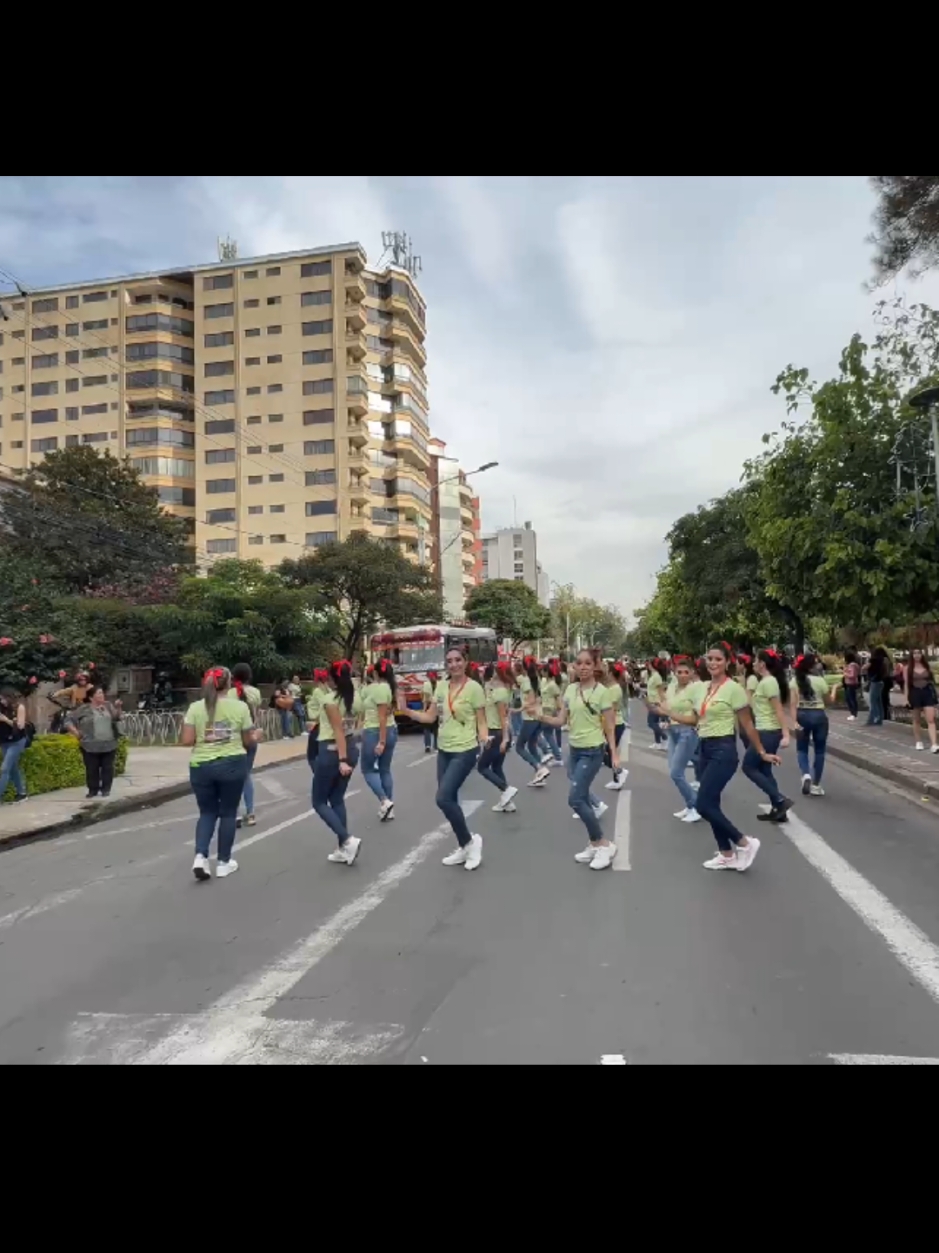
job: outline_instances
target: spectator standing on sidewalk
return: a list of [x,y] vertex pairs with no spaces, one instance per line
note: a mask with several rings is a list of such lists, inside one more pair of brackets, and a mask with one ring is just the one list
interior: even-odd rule
[[924,751],[921,720],[925,715],[932,753],[939,753],[936,724],[937,691],[933,674],[923,650],[919,648],[913,648],[903,672],[903,688],[906,699],[912,711],[912,718],[915,746],[917,751]]
[[869,684],[869,701],[870,711],[866,726],[877,726],[882,725],[884,718],[884,706],[886,682],[889,676],[889,660],[884,647],[878,647],[873,650],[867,669]]
[[306,726],[306,713],[303,696],[303,691],[299,675],[295,674],[288,686],[288,691],[293,700],[293,710],[294,716],[298,719],[302,733]]
[[108,702],[102,684],[89,685],[85,702],[66,717],[65,730],[78,739],[84,761],[87,787],[87,799],[109,796],[112,788],[117,747],[123,729],[121,701]]
[[856,651],[846,649],[843,676],[843,684],[845,699],[849,712],[847,721],[856,721],[858,713],[858,694],[861,671]]
[[[256,728],[258,711],[262,701],[262,695],[258,688],[253,685],[253,673],[249,663],[241,662],[232,667],[232,687],[237,697],[248,705],[251,712],[252,722]],[[252,826],[256,824],[256,819],[254,806],[255,794],[252,772],[257,752],[257,742],[253,742],[247,749],[247,771],[243,793],[246,825]],[[237,821],[237,826],[241,825],[240,817]]]
[[293,717],[294,699],[289,690],[289,683],[284,679],[278,684],[272,697],[272,704],[279,712],[281,722],[283,739],[293,739]]
[[14,801],[26,800],[27,788],[20,764],[20,759],[28,744],[26,706],[22,697],[11,687],[4,687],[0,693],[0,749],[2,753],[2,764],[0,768],[0,804],[8,785],[12,781],[15,792]]

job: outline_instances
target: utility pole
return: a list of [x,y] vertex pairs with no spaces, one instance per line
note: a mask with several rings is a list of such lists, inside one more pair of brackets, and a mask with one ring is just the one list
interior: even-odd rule
[[911,397],[908,404],[923,413],[929,413],[931,425],[932,449],[936,488],[936,503],[937,517],[939,517],[939,387],[933,387],[924,390]]

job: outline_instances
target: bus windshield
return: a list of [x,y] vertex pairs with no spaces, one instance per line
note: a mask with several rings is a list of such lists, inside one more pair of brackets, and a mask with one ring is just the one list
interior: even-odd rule
[[398,648],[388,649],[382,649],[383,654],[390,655],[393,664],[397,667],[409,667],[442,671],[445,659],[445,652],[443,642],[415,645],[405,643]]

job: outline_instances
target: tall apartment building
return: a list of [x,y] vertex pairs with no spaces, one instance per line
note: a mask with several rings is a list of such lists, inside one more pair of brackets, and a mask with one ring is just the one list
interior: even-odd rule
[[360,244],[347,244],[36,290],[2,302],[7,318],[0,326],[0,464],[22,470],[51,449],[90,443],[131,458],[167,509],[190,520],[197,556],[207,562],[223,554],[262,559],[269,566],[357,530],[387,539],[417,561],[419,539],[430,518],[430,500],[424,304],[410,273],[393,266],[379,273],[369,269]]
[[550,581],[537,558],[537,537],[529,520],[520,527],[500,529],[493,534],[482,537],[482,579],[512,579],[525,582],[536,594],[541,604],[548,606],[550,593]]
[[429,445],[431,460],[432,523],[436,547],[435,567],[443,602],[445,619],[450,622],[462,620],[466,596],[477,581],[474,571],[476,559],[474,548],[478,538],[479,504],[456,458],[446,455],[446,443],[433,437]]

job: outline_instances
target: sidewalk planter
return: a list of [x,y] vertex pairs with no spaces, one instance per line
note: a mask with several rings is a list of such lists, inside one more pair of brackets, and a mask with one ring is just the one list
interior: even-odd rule
[[[84,764],[78,740],[70,735],[38,735],[22,756],[20,764],[26,781],[28,794],[32,796],[64,788],[82,786],[85,782]],[[115,775],[123,775],[126,769],[128,750],[128,740],[120,739],[118,746],[115,767]],[[8,802],[14,798],[15,793],[11,784],[7,789],[3,799]]]

